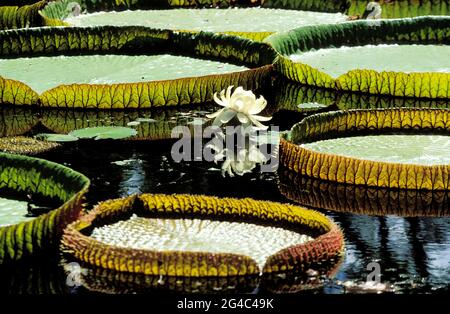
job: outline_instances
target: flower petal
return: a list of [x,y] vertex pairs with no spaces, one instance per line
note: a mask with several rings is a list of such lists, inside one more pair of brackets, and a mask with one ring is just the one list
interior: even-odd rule
[[213,96],[214,101],[219,105],[225,107],[227,106],[227,104],[225,100],[224,102],[223,95],[220,96],[222,96],[221,99],[218,98],[217,93],[214,93]]
[[263,96],[260,96],[259,98],[255,100],[255,103],[249,111],[250,114],[257,114],[259,113],[266,107],[267,103],[267,102]]
[[240,112],[238,112],[237,115],[238,120],[242,123],[245,124],[249,122],[249,118],[244,114]]
[[227,123],[236,116],[237,112],[233,110],[224,110],[224,112],[218,117],[220,120],[222,124]]
[[253,118],[259,121],[268,121],[272,119],[272,117],[267,117],[256,115],[252,115]]
[[268,129],[268,126],[266,126],[260,123],[258,120],[254,119],[254,116],[249,116],[250,119],[257,128],[260,129],[264,130]]

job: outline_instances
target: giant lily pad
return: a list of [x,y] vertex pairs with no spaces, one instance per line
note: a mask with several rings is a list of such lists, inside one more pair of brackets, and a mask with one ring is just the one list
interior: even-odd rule
[[[46,107],[93,108],[108,109],[148,108],[158,106],[171,106],[185,104],[205,103],[212,100],[212,95],[230,85],[241,86],[247,89],[256,89],[267,82],[271,72],[271,66],[275,53],[268,45],[233,36],[219,35],[203,33],[196,34],[178,33],[166,30],[158,30],[142,27],[93,27],[91,28],[37,28],[0,32],[0,60],[5,69],[2,74],[11,78],[0,77],[0,101],[7,104],[20,105],[40,105]],[[47,72],[48,79],[42,81],[42,75]],[[136,51],[148,53],[137,57]],[[40,57],[50,53],[53,57]],[[30,59],[22,59],[25,54]],[[31,86],[17,80],[22,80]],[[62,82],[67,85],[58,85]]]
[[[90,11],[108,10],[115,9],[120,10],[146,8],[144,9],[153,8],[165,9],[170,8],[203,8],[218,7],[222,8],[235,7],[261,6],[267,8],[283,8],[297,10],[302,10],[328,12],[342,12],[349,8],[350,4],[348,0],[321,1],[313,0],[305,0],[301,1],[295,0],[253,0],[251,3],[243,1],[227,0],[174,0],[161,1],[135,0],[61,0],[58,2],[69,2],[74,1],[80,4],[83,9]],[[34,3],[34,0],[21,0],[20,2],[24,4]],[[18,1],[9,0],[5,0],[8,5],[16,3]]]
[[380,45],[371,45],[350,47],[330,48],[320,49],[291,55],[290,58],[295,62],[303,63],[326,73],[335,78],[337,78],[352,70],[359,69],[374,70],[379,72],[386,71],[391,71],[408,73],[417,72],[429,72],[450,73],[450,46],[446,45],[399,45],[395,44],[391,45],[382,44]]
[[128,25],[138,25],[164,29],[198,31],[245,33],[264,33],[268,34],[276,32],[283,31],[306,25],[324,24],[342,22],[348,18],[342,13],[329,13],[305,11],[276,9],[254,8],[231,8],[229,9],[180,9],[158,10],[140,10],[116,12],[101,12],[88,14],[84,14],[74,17],[68,18],[64,21],[73,26],[92,26],[115,25],[119,26]]
[[[144,1],[118,2],[111,1],[97,6],[81,1],[81,7],[87,9],[88,13],[77,15],[70,14],[69,7],[71,0],[64,0],[59,2],[48,5],[42,12],[45,23],[49,25],[82,26],[109,25],[123,26],[128,25],[138,25],[164,29],[181,30],[193,32],[200,31],[208,31],[235,34],[256,40],[261,40],[273,32],[287,30],[303,25],[308,25],[324,23],[334,23],[344,21],[347,17],[341,13],[335,12],[344,12],[348,5],[348,0],[342,0],[326,2],[313,0],[314,1],[261,1],[259,7],[248,7],[248,3],[236,3],[236,1],[223,1],[219,2],[210,0],[196,1],[174,1],[150,3]],[[107,11],[115,9],[119,11]],[[134,9],[124,11],[122,9]],[[253,2],[253,6],[257,4]]]
[[[427,17],[399,20],[372,20],[343,23],[332,25],[309,26],[270,36],[265,41],[273,46],[280,53],[276,63],[276,69],[290,80],[309,85],[340,90],[392,96],[440,99],[450,99],[450,78],[448,58],[443,57],[449,53],[448,43],[449,17]],[[391,45],[398,42],[399,46]]]
[[443,165],[450,164],[450,156],[448,153],[450,150],[450,135],[418,135],[414,134],[406,135],[400,135],[374,135],[337,138],[302,144],[302,147],[317,152],[355,158],[375,161],[422,165]]
[[127,220],[117,222],[113,224],[95,228],[92,233],[91,237],[105,244],[125,248],[140,250],[202,252],[240,254],[248,256],[255,260],[259,268],[263,267],[268,257],[286,247],[303,244],[314,239],[309,236],[281,228],[273,227],[267,227],[254,224],[235,222],[217,221],[205,219],[163,219],[139,217],[135,215]]
[[[338,260],[342,252],[344,243],[341,232],[337,226],[322,214],[294,206],[248,199],[220,199],[215,197],[184,195],[159,195],[145,194],[140,196],[108,201],[99,204],[91,213],[72,224],[66,229],[63,241],[64,251],[75,258],[92,265],[112,270],[155,275],[194,277],[216,276],[220,277],[267,274],[283,271],[305,271],[310,268],[320,269],[320,264],[334,259]],[[276,237],[267,237],[268,233],[275,233]],[[234,222],[228,222],[231,217]]]
[[[16,155],[0,153],[0,189],[2,189],[29,196],[33,199],[47,198],[58,201],[62,205],[56,208],[52,206],[48,211],[31,220],[19,222],[13,225],[11,220],[8,226],[0,227],[0,264],[20,260],[58,245],[60,236],[65,226],[79,216],[82,209],[83,196],[89,186],[89,180],[82,175],[64,166],[40,159]],[[21,206],[25,204],[16,204]]]
[[[450,167],[446,154],[448,154],[449,126],[448,122],[450,110],[442,109],[401,109],[356,110],[331,112],[313,115],[294,125],[289,134],[284,136],[280,144],[280,161],[286,167],[305,176],[341,183],[390,188],[440,190],[449,190],[449,179]],[[357,137],[343,139],[339,138],[363,134],[372,136],[363,138]],[[425,133],[429,135],[411,135],[419,132]],[[385,136],[379,137],[382,132],[389,133]],[[342,150],[336,149],[336,145],[341,146]]]
[[[7,59],[0,60],[1,74],[5,77],[23,82],[40,94],[60,85],[79,84],[97,84],[132,83],[167,80],[199,76],[212,75],[243,71],[249,68],[227,63],[181,56],[164,54],[147,56],[107,55],[72,56],[42,57]],[[43,74],[47,79],[42,79]]]

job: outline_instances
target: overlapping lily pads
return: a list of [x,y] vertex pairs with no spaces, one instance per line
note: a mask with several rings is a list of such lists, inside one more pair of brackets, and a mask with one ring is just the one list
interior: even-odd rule
[[276,9],[254,8],[238,8],[220,9],[211,8],[207,9],[180,9],[158,10],[140,10],[117,12],[104,12],[80,15],[66,19],[65,22],[72,26],[133,25],[138,25],[157,28],[177,30],[187,30],[191,32],[204,31],[237,35],[256,40],[261,40],[274,32],[286,31],[300,26],[344,22],[347,18],[344,14]]
[[[159,195],[145,194],[101,203],[90,213],[71,225],[67,228],[62,242],[64,251],[77,259],[93,265],[116,271],[154,275],[196,277],[206,277],[213,276],[222,277],[267,274],[285,271],[304,271],[319,268],[322,262],[338,260],[344,248],[344,242],[340,228],[320,213],[289,205],[246,199],[222,199],[214,197],[183,195]],[[138,242],[143,237],[152,237],[150,233],[164,230],[176,236],[178,230],[176,221],[181,219],[202,219],[206,225],[211,221],[217,224],[238,224],[244,222],[250,225],[250,231],[259,228],[278,228],[280,232],[289,232],[287,236],[302,237],[304,233],[314,238],[304,242],[300,240],[279,251],[271,253],[269,257],[258,263],[253,257],[240,253],[248,245],[254,245],[258,243],[242,243],[238,253],[228,250],[211,242],[214,236],[200,239],[201,232],[208,234],[211,230],[202,227],[202,222],[198,221],[200,227],[185,228],[189,236],[176,239],[182,242],[177,249],[164,249],[165,243],[172,246],[178,244],[165,237],[170,242],[158,241],[157,247],[150,248],[151,241]],[[136,238],[132,236],[141,223],[156,225],[148,229],[143,233],[138,231]],[[167,223],[173,227],[158,230],[157,225]],[[208,244],[215,249],[210,252],[203,246]],[[112,229],[122,228],[119,237]],[[266,254],[258,249],[254,254]],[[110,236],[105,238],[101,235],[109,232]],[[287,244],[280,240],[276,246]],[[127,240],[130,235],[133,240],[133,244]],[[137,218],[140,223],[133,223]],[[185,226],[190,222],[185,220]],[[196,250],[193,245],[199,245]]]
[[0,189],[10,191],[19,194],[28,195],[31,199],[46,198],[57,201],[61,205],[55,209],[49,208],[48,213],[43,213],[35,218],[27,221],[0,227],[0,264],[21,260],[27,257],[38,254],[49,248],[54,248],[58,244],[63,230],[67,224],[78,218],[82,210],[83,197],[89,185],[89,180],[82,175],[64,166],[40,159],[10,154],[0,153]]
[[[417,60],[410,56],[407,60],[403,59],[403,64],[412,63],[409,72],[397,71],[395,64],[390,70],[385,69],[377,70],[377,64],[356,69],[352,69],[344,74],[336,76],[330,75],[330,70],[315,67],[306,61],[294,62],[292,55],[297,54],[300,59],[308,54],[320,54],[325,53],[330,49],[349,46],[346,50],[367,49],[368,53],[364,62],[373,62],[376,58],[370,54],[367,45],[400,44],[392,49],[415,49],[413,45],[429,45],[428,48],[447,49],[449,40],[450,17],[419,17],[410,19],[363,21],[350,22],[333,25],[324,25],[304,27],[284,33],[275,34],[266,39],[279,53],[275,66],[278,71],[289,79],[303,84],[344,91],[403,97],[408,97],[438,99],[450,99],[450,70],[446,68],[415,71],[413,66],[417,66]],[[441,59],[431,58],[438,64]],[[354,60],[348,56],[347,60]],[[383,58],[388,60],[393,58]]]
[[[253,2],[219,1],[165,1],[154,3],[149,3],[142,1],[121,2],[105,1],[101,4],[92,5],[87,1],[80,1],[80,8],[89,11],[82,14],[73,15],[67,7],[72,1],[65,0],[56,3],[52,3],[43,10],[42,14],[47,24],[55,24],[67,26],[84,26],[115,25],[119,26],[132,25],[138,25],[166,29],[179,30],[191,32],[208,31],[237,35],[255,40],[261,40],[274,32],[288,30],[302,25],[306,25],[341,22],[348,18],[342,13],[348,8],[348,1],[344,0],[334,1],[261,1],[261,3]],[[133,9],[124,11],[122,9]]]
[[[60,85],[45,91],[40,95],[22,82],[18,82],[13,77],[0,79],[0,98],[2,103],[17,105],[38,105],[46,107],[117,109],[144,108],[202,103],[212,100],[213,93],[231,85],[242,86],[248,89],[257,89],[265,83],[271,72],[271,63],[274,57],[274,52],[268,45],[232,36],[201,33],[195,35],[138,27],[92,27],[90,28],[42,28],[11,30],[0,32],[0,58],[6,58],[2,62],[15,62],[10,58],[25,57],[35,58],[42,54],[56,56],[47,58],[50,62],[58,60],[59,56],[69,56],[75,54],[81,54],[88,58],[102,54],[140,55],[171,54],[189,56],[197,59],[215,60],[249,66],[254,68],[230,73],[194,76],[180,78],[179,73],[169,80],[150,80],[140,76],[131,84],[124,73],[122,83],[119,75],[112,83],[106,84],[104,79],[101,83]],[[226,64],[213,64],[216,74]],[[160,68],[166,68],[166,63],[161,61]],[[74,69],[62,67],[62,71],[70,71]],[[48,73],[43,75],[52,75],[51,66]]]
[[[449,190],[449,182],[450,165],[435,152],[430,157],[426,148],[414,144],[410,145],[413,154],[405,160],[393,162],[384,155],[392,155],[398,145],[394,144],[392,148],[383,151],[383,147],[374,145],[358,151],[358,147],[352,146],[352,150],[344,150],[337,154],[334,150],[318,149],[314,148],[334,139],[345,138],[356,140],[360,138],[350,136],[370,136],[375,137],[381,133],[385,133],[392,139],[398,138],[400,132],[401,136],[409,136],[409,140],[423,140],[423,136],[431,144],[442,139],[445,145],[441,145],[436,149],[445,156],[450,139],[449,132],[449,122],[450,109],[412,109],[400,108],[398,109],[356,110],[331,112],[313,115],[293,126],[290,133],[285,135],[280,144],[280,160],[283,165],[299,174],[314,178],[341,183],[388,188],[439,190]],[[375,153],[367,159],[361,158],[362,151]],[[405,155],[409,149],[396,153]],[[393,160],[400,160],[400,156],[396,156]]]

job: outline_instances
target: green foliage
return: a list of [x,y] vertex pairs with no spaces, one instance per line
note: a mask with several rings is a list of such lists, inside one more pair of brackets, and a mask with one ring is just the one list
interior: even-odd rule
[[45,107],[94,108],[109,109],[147,108],[159,106],[173,106],[185,104],[205,103],[212,100],[212,95],[230,85],[241,86],[247,89],[258,89],[271,75],[272,66],[260,67],[265,64],[271,64],[276,52],[266,44],[228,35],[221,35],[210,33],[197,33],[175,32],[167,30],[159,30],[143,27],[106,27],[70,28],[41,28],[12,30],[7,32],[0,32],[0,57],[66,54],[135,53],[144,51],[150,54],[163,52],[181,54],[199,58],[214,59],[235,63],[244,63],[250,66],[259,68],[239,72],[171,80],[136,83],[103,85],[99,84],[75,84],[58,86],[39,95],[25,84],[0,77],[0,99],[5,103],[16,105],[39,105]]
[[279,54],[274,67],[286,77],[291,80],[308,85],[340,90],[392,96],[424,98],[450,98],[450,73],[412,73],[390,72],[378,72],[371,70],[353,70],[335,79],[323,72],[308,65],[292,61],[287,57],[295,53],[324,48],[346,46],[358,46],[372,44],[450,44],[450,17],[438,17],[429,16],[410,19],[363,21],[350,22],[331,25],[322,25],[303,27],[283,33],[272,35],[265,39]]
[[111,126],[109,127],[93,127],[75,130],[69,133],[70,136],[75,137],[82,139],[92,138],[96,140],[103,139],[123,139],[129,137],[134,136],[138,133],[135,129],[124,127]]
[[57,199],[64,203],[60,207],[27,222],[0,228],[0,264],[16,261],[35,254],[59,244],[59,238],[65,226],[74,219],[78,217],[82,208],[82,198],[89,185],[89,180],[85,176],[59,164],[36,158],[0,153],[0,189],[7,189],[32,195],[41,195],[48,198]]
[[43,0],[30,5],[16,6],[0,6],[0,30],[9,29],[31,27],[38,26],[42,26],[42,19],[38,11],[42,9],[47,5],[47,0]]

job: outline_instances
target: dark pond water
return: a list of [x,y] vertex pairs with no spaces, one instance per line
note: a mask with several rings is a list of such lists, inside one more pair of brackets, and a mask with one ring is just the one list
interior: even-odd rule
[[[321,280],[313,291],[317,293],[329,293],[362,292],[368,274],[367,265],[371,262],[378,262],[381,269],[381,282],[386,285],[385,290],[400,293],[420,292],[425,293],[448,292],[450,280],[450,199],[448,194],[396,191],[332,186],[298,177],[281,168],[276,173],[260,173],[256,171],[243,176],[223,177],[218,165],[204,162],[174,163],[170,153],[173,140],[156,140],[133,142],[104,142],[72,144],[62,151],[43,156],[48,159],[68,166],[88,176],[93,181],[87,201],[92,205],[99,201],[139,193],[185,193],[235,197],[251,197],[256,199],[298,203],[318,209],[333,218],[344,230],[346,241],[345,256],[333,278]],[[269,88],[264,94],[269,100],[270,107],[267,112],[275,115],[272,123],[285,131],[307,114],[297,104],[318,103],[329,105],[327,109],[390,106],[428,106],[444,107],[446,103],[417,102],[346,95],[337,95],[330,92],[296,88],[284,83],[272,88],[284,94],[273,94]],[[71,288],[66,285],[67,278],[61,265],[60,256],[48,257],[42,262],[36,262],[0,269],[0,293],[91,293],[86,287]],[[45,124],[42,117],[48,114],[2,109],[3,134],[15,134],[41,131]],[[120,278],[93,271],[88,274],[93,276],[90,288],[98,291],[141,292],[156,292],[152,289],[143,289],[116,279]],[[235,291],[248,292],[269,291],[274,281],[258,286],[257,280],[237,280],[224,286],[235,287]],[[86,120],[86,113],[79,113],[85,118],[81,118],[75,113],[52,112],[59,117],[58,123],[61,128]],[[89,117],[90,121],[103,120],[122,125],[136,114],[114,112],[98,118]],[[190,117],[205,115],[196,108],[196,115],[189,109],[181,110],[180,118],[187,124]],[[193,283],[179,282],[162,285],[174,291],[182,291]],[[147,286],[158,286],[158,278],[133,278],[133,282],[147,282]],[[154,116],[176,125],[172,115],[168,114],[161,118],[161,113],[150,112],[145,116]],[[283,291],[297,291],[295,280],[289,283],[284,282]],[[212,286],[224,283],[198,283],[207,290]],[[210,292],[224,291],[212,288]]]

